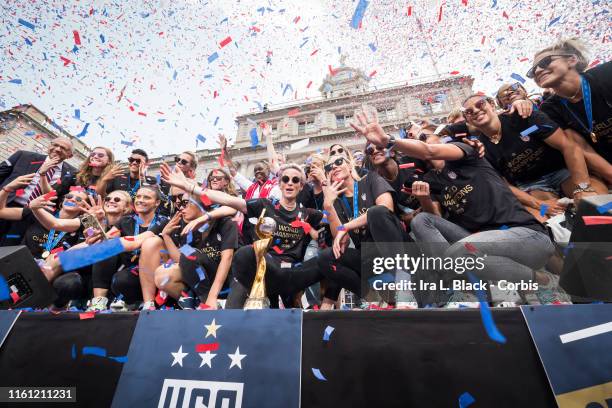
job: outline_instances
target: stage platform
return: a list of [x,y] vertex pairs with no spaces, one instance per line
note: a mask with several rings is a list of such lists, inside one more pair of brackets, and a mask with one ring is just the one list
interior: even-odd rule
[[[508,340],[504,345],[490,340],[484,330],[478,310],[355,311],[313,312],[303,313],[301,360],[301,407],[456,407],[460,396],[467,392],[475,399],[472,407],[555,407],[555,401],[526,324],[519,308],[493,310],[496,325]],[[77,403],[64,404],[73,407],[110,407],[124,363],[97,355],[84,355],[76,351],[88,347],[104,348],[107,356],[126,356],[138,318],[138,313],[97,314],[93,319],[81,319],[80,313],[48,313],[22,312],[0,350],[1,386],[72,386],[77,388]],[[330,339],[325,340],[323,334],[328,326],[334,329]],[[315,367],[326,377],[323,381],[312,374]],[[284,364],[274,355],[263,357],[278,361],[273,364]],[[149,332],[152,342],[161,333]],[[180,313],[209,313],[205,311],[185,311]],[[162,310],[148,313],[167,313]]]

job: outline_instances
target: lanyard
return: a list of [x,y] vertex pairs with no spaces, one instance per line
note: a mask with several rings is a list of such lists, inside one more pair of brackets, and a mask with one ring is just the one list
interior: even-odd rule
[[[140,180],[138,180],[132,189],[131,188],[130,195],[133,197],[140,186]],[[129,171],[128,173],[128,188],[129,190],[131,183],[131,179]]]
[[588,126],[583,123],[583,122],[573,110],[569,107],[567,99],[561,97],[561,102],[577,121],[583,129],[589,133],[593,143],[597,143],[597,137],[593,131],[593,122],[592,105],[591,92],[590,85],[584,76],[581,76],[581,83],[583,98],[584,107]]
[[[139,234],[140,230],[140,226],[141,224],[137,221],[142,221],[142,219],[140,217],[136,216],[138,218],[135,218],[135,223],[134,236],[140,235]],[[153,226],[156,222],[157,214],[155,214],[148,227],[147,226],[147,231],[149,230],[151,226]]]
[[[358,185],[357,181],[354,181],[353,203],[353,219],[357,218],[358,212]],[[348,213],[346,214],[350,213],[350,207],[347,199],[345,195],[342,195],[342,199],[346,208]]]
[[[66,232],[62,231],[55,238],[55,229],[51,229],[48,233],[47,241],[46,242],[44,246],[45,252],[49,252],[57,246],[57,245],[66,234]],[[58,213],[54,215],[57,219]]]

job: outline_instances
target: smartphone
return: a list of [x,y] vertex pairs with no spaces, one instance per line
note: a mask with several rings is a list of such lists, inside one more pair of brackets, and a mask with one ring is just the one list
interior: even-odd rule
[[96,217],[90,214],[87,214],[82,217],[82,224],[85,230],[90,229],[88,228],[96,229],[100,231],[102,231],[102,238],[103,240],[107,240],[108,238],[105,233],[104,229],[99,222]]

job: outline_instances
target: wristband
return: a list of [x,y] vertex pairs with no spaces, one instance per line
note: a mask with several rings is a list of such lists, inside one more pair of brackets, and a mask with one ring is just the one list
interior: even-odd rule
[[2,190],[9,194],[14,192],[13,190],[9,190],[5,187],[2,187]]

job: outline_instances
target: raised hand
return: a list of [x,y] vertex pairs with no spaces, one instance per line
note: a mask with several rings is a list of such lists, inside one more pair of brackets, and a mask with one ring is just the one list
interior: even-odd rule
[[522,118],[526,118],[530,117],[533,111],[533,106],[534,106],[532,102],[528,100],[517,100],[512,103],[510,107],[507,111],[507,114],[512,114],[517,111]]
[[483,158],[485,155],[485,148],[481,141],[476,139],[473,139],[463,138],[462,141],[470,146],[475,149],[478,153],[479,158]]
[[31,174],[23,175],[18,177],[5,186],[5,189],[10,191],[14,191],[21,188],[27,187],[32,181],[35,176],[35,172]]
[[219,137],[219,141],[220,149],[222,150],[226,150],[227,148],[227,140],[224,135],[220,134]]
[[179,212],[175,214],[165,226],[162,231],[161,234],[165,236],[170,236],[175,230],[179,228],[179,224],[181,219],[181,213]]
[[207,212],[205,214],[198,218],[188,223],[183,229],[181,233],[181,235],[185,235],[189,233],[191,231],[196,230],[203,226],[205,224],[211,221],[210,216]]
[[412,185],[411,190],[411,194],[417,198],[423,198],[430,197],[430,187],[428,183],[423,181],[415,181]]
[[333,205],[334,201],[339,197],[339,195],[345,192],[347,188],[341,188],[343,183],[339,181],[333,182],[333,183],[328,179],[326,184],[322,188],[324,196],[324,205],[329,206]]
[[98,195],[96,200],[89,194],[87,200],[84,200],[80,203],[82,210],[91,215],[95,216],[98,221],[101,222],[105,219],[105,212],[103,208],[103,204],[102,197]]
[[356,131],[365,137],[369,141],[375,145],[381,147],[387,147],[389,140],[389,136],[384,131],[378,122],[377,114],[375,112],[370,119],[365,111],[356,115],[356,118],[359,123],[350,122],[350,126]]
[[109,167],[102,177],[103,182],[104,181],[109,182],[118,177],[122,176],[127,171],[127,167],[126,165],[114,164]]
[[30,201],[28,205],[31,209],[35,209],[42,208],[46,210],[51,212],[55,211],[55,207],[56,205],[55,200],[57,200],[57,196],[51,196],[47,197],[46,195],[40,195],[40,196]]
[[51,168],[55,166],[60,163],[62,159],[58,157],[54,157],[52,158],[48,156],[47,156],[45,160],[41,166],[38,171],[38,173],[43,174],[44,174]]
[[163,163],[160,167],[160,174],[162,179],[168,184],[179,188],[183,190],[188,191],[189,184],[185,176],[179,168],[175,166],[174,170],[170,169],[167,163]]

